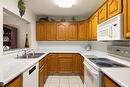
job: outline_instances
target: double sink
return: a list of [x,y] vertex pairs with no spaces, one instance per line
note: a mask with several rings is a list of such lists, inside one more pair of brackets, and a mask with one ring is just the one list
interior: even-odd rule
[[46,53],[30,53],[22,56],[16,57],[19,59],[33,59],[38,58],[44,54]]

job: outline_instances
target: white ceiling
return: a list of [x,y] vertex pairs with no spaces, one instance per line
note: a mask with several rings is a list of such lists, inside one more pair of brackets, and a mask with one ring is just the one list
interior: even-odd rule
[[73,7],[71,8],[65,8],[67,9],[63,8],[59,8],[56,4],[57,0],[25,0],[28,7],[31,8],[36,15],[43,15],[58,16],[81,16],[85,15],[86,16],[90,16],[94,11],[98,9],[98,7],[99,7],[107,0],[75,0],[75,3]]

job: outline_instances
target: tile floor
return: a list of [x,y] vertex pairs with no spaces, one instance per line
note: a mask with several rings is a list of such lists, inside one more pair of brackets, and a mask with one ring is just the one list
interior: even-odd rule
[[48,79],[47,79],[44,87],[84,87],[82,82],[79,76],[49,76]]

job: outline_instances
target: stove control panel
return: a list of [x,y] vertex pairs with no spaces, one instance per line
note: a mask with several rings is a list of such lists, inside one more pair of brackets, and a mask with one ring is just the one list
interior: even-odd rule
[[110,45],[112,46],[108,46],[107,51],[109,54],[117,55],[118,56],[125,57],[130,60],[130,46],[118,46]]

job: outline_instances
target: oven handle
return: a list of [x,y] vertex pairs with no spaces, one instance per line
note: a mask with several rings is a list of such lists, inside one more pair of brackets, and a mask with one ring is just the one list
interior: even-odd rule
[[83,62],[88,71],[92,73],[94,75],[98,76],[98,73],[94,71],[90,68],[89,68],[85,62]]

